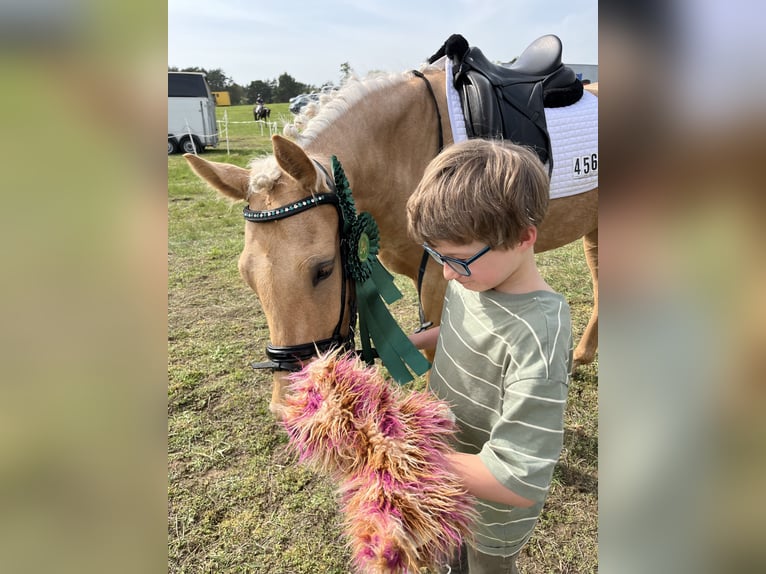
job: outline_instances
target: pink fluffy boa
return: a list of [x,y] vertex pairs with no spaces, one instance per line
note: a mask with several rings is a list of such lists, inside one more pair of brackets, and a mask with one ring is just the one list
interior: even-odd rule
[[456,429],[453,417],[446,403],[435,398],[431,393],[406,391],[390,383],[373,367],[368,367],[354,356],[328,352],[290,377],[283,422],[291,445],[298,453],[301,461],[339,481],[346,533],[357,570],[369,574],[401,574],[418,572],[422,567],[436,570],[448,562],[464,540],[469,539],[475,514],[475,499],[465,491],[459,479],[450,469],[446,455],[453,452],[450,441]]

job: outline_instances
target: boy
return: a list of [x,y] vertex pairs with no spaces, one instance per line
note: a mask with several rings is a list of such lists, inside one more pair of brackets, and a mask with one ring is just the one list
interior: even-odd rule
[[418,348],[436,348],[429,381],[431,390],[451,404],[458,426],[457,451],[451,461],[467,490],[479,498],[475,539],[467,549],[467,565],[452,565],[452,573],[493,574],[516,572],[516,556],[530,537],[543,506],[563,440],[563,421],[572,357],[571,318],[566,300],[545,283],[536,266],[533,250],[538,228],[548,206],[548,175],[536,155],[528,149],[507,142],[475,139],[449,146],[430,163],[407,206],[409,232],[443,268],[448,284],[440,326],[409,337]]

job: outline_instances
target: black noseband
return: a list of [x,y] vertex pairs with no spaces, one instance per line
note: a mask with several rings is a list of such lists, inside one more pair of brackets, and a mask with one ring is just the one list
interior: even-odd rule
[[353,349],[353,331],[350,329],[350,337],[345,339],[341,337],[332,337],[311,343],[297,345],[277,347],[269,344],[266,348],[266,354],[270,360],[266,362],[255,362],[250,364],[253,369],[268,369],[295,372],[300,370],[306,362],[318,354],[340,347],[346,349]]

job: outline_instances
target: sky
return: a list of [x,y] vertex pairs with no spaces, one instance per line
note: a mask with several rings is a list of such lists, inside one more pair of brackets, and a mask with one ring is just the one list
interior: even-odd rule
[[491,61],[510,61],[535,39],[545,34],[555,34],[563,40],[563,62],[573,64],[598,64],[598,1],[594,0],[264,0],[168,0],[168,66],[220,69],[234,82],[245,87],[252,81],[276,79],[285,72],[299,82],[317,87],[329,82],[337,85],[341,78],[340,66],[346,61],[357,75],[363,76],[372,71],[401,72],[418,67],[454,33],[462,34],[471,46],[478,46]]

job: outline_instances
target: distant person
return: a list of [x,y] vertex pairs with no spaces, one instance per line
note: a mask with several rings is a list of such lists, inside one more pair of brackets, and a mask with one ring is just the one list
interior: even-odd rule
[[256,104],[253,109],[254,119],[256,121],[260,120],[265,119],[270,116],[270,110],[264,106],[264,101],[261,95],[262,94],[258,94],[256,100]]

